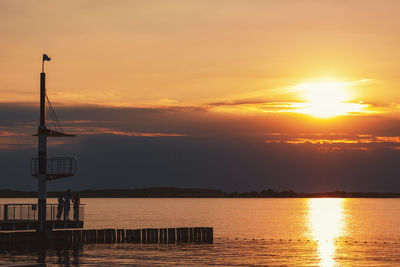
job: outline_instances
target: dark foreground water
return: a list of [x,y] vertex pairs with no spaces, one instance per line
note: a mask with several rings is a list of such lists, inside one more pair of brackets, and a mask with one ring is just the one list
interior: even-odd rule
[[[105,266],[116,265],[183,265],[209,265],[238,266],[248,265],[293,266],[400,266],[400,199],[83,199],[82,203],[86,204],[85,211],[85,228],[137,228],[160,227],[203,226],[214,226],[215,243],[211,245],[143,245],[129,244],[107,245],[86,245],[70,250],[46,250],[4,251],[0,253],[1,261],[12,261],[45,262],[49,264]],[[0,203],[11,202],[34,202],[35,200],[0,199]]]

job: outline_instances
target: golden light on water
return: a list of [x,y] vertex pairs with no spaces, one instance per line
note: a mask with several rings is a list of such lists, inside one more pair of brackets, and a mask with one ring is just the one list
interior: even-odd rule
[[317,246],[320,266],[334,266],[335,264],[336,240],[344,234],[345,225],[344,210],[343,206],[346,199],[332,198],[328,198],[324,199],[318,198],[308,200],[309,208],[309,230],[312,239],[317,242]]

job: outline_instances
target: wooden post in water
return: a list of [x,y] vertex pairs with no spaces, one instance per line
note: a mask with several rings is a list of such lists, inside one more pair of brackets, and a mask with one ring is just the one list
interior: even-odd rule
[[159,230],[159,243],[162,244],[164,243],[164,230],[165,229],[161,228]]
[[82,243],[87,243],[86,238],[87,240],[87,231],[89,230],[82,230],[81,233],[82,231],[81,237],[82,235]]
[[92,243],[93,242],[92,239],[92,230],[86,230],[86,241],[84,242],[88,243]]
[[130,229],[128,229],[124,232],[126,232],[126,243],[131,243],[132,241],[132,230]]
[[153,229],[148,229],[150,228],[146,229],[147,236],[146,241],[146,243],[150,244],[153,243]]
[[77,230],[78,232],[78,242],[81,243],[83,242],[83,231],[81,230]]
[[176,228],[176,243],[180,244],[181,242],[182,244],[182,228]]
[[91,243],[96,243],[98,239],[97,235],[97,231],[95,230],[91,230]]
[[168,232],[167,228],[160,228],[159,231],[159,242],[160,244],[164,244],[168,243]]
[[175,232],[176,232],[175,228],[168,228],[168,243],[171,244],[176,242],[176,237]]
[[176,243],[180,244],[181,242],[181,228],[176,228]]
[[192,228],[187,229],[189,230],[188,233],[188,243],[193,243],[194,241],[194,229]]
[[86,235],[85,239],[85,243],[91,243],[92,242],[91,239],[91,230],[85,230],[85,237]]
[[159,238],[160,232],[158,228],[155,228],[154,231],[154,243],[157,244],[159,243]]
[[140,244],[142,242],[141,231],[140,229],[136,229],[134,230],[133,231],[133,240],[132,242],[136,244]]
[[201,231],[202,241],[200,242],[205,243],[207,239],[206,237],[206,234],[205,227],[201,227]]
[[159,228],[155,229],[155,234],[154,232],[155,237],[154,235],[155,241],[154,239],[155,243],[159,243],[159,229],[157,229]]
[[109,240],[108,240],[109,242],[107,243],[114,243],[115,241],[115,229],[108,229]]
[[145,234],[146,233],[144,238],[143,238],[145,241],[142,240],[143,243],[150,244],[151,242],[151,230],[146,228],[145,230],[144,228],[142,231],[142,236],[143,234],[143,230],[144,230]]
[[111,243],[111,233],[110,229],[105,229],[104,232],[105,237],[104,239],[104,243]]
[[168,243],[168,229],[167,228],[163,228],[163,236],[164,244]]
[[205,230],[206,234],[206,238],[205,242],[208,243],[213,243],[213,228],[209,227],[206,227]]
[[121,243],[121,236],[122,230],[121,229],[117,229],[116,232],[116,243]]
[[115,243],[116,241],[116,234],[115,229],[106,229],[106,243]]
[[85,229],[86,230],[82,230],[82,243],[86,243],[85,244],[89,243],[89,235],[90,231]]
[[101,230],[97,230],[97,242],[100,243],[104,243],[105,241],[105,232],[102,228]]
[[141,242],[142,244],[146,244],[147,240],[147,229],[142,229],[141,231],[141,235],[142,239],[141,237]]
[[188,243],[188,228],[178,228],[176,229],[177,231],[177,243]]
[[194,243],[201,243],[202,241],[202,234],[201,231],[202,233],[201,229],[203,228],[199,227],[195,227],[194,230]]
[[183,235],[182,242],[185,243],[189,243],[189,228],[183,228]]
[[116,229],[112,229],[112,241],[113,243],[117,243],[116,238]]
[[126,233],[125,229],[121,229],[121,242],[124,243],[126,242]]
[[153,244],[158,243],[158,227],[157,229],[155,228],[148,228],[147,231],[147,243]]

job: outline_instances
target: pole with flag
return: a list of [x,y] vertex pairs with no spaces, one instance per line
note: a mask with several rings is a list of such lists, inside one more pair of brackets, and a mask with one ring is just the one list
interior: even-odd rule
[[46,61],[50,61],[51,59],[47,54],[43,54],[42,67],[42,73],[44,73],[44,62]]
[[44,230],[46,218],[46,208],[47,190],[46,186],[47,164],[47,145],[46,122],[46,109],[45,105],[46,97],[46,92],[45,83],[46,75],[44,71],[44,61],[50,61],[50,57],[47,56],[47,54],[43,54],[42,67],[42,72],[40,75],[40,123],[38,129],[38,160],[39,158],[38,167],[38,218],[40,222],[40,230]]

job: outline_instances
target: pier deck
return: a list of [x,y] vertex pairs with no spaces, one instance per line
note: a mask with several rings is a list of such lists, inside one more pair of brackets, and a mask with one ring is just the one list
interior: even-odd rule
[[[35,230],[40,228],[40,222],[36,220],[30,220],[6,221],[2,220],[4,221],[0,221],[0,231],[4,231],[27,230]],[[58,220],[60,221],[54,220],[56,221],[45,221],[44,224],[44,228],[47,229],[60,229],[79,228],[83,228],[84,222],[82,221],[68,221]]]

